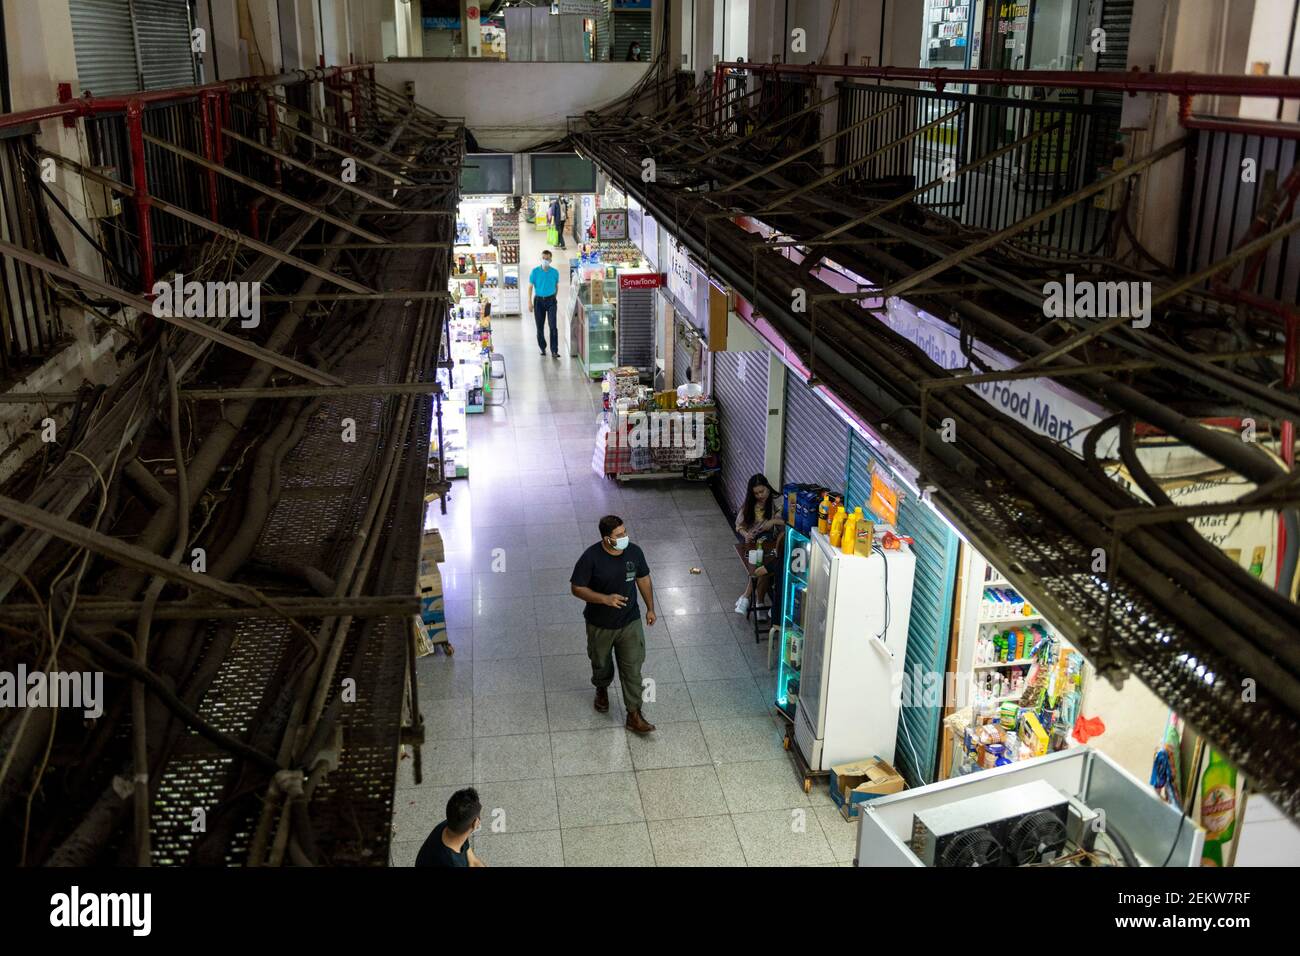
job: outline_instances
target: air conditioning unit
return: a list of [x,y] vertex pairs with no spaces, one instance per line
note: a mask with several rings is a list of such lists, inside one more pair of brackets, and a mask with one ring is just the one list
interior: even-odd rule
[[915,813],[913,820],[912,850],[925,865],[937,867],[1018,866],[1053,860],[1067,845],[1070,799],[1050,784],[1040,780],[969,798]]

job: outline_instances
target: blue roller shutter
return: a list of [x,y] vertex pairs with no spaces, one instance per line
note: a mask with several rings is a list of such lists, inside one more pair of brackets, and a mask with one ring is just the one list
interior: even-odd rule
[[796,374],[787,370],[785,396],[785,429],[783,447],[783,472],[778,487],[787,483],[816,484],[843,493],[849,451],[850,427],[817,391],[812,389]]
[[[897,532],[914,539],[913,550],[916,560],[905,668],[908,678],[905,686],[920,688],[935,686],[925,674],[945,674],[952,621],[959,538],[931,508],[906,489],[901,489]],[[911,787],[933,782],[941,732],[942,701],[936,701],[933,706],[904,706],[900,715],[895,762]],[[887,468],[865,439],[853,431],[850,441],[846,507],[864,506],[870,497],[872,461]]]

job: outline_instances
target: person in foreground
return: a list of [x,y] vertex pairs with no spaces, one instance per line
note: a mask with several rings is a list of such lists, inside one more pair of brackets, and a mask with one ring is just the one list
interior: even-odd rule
[[656,620],[652,583],[645,557],[638,545],[631,544],[622,518],[607,514],[598,524],[601,540],[587,549],[578,560],[571,576],[571,593],[585,602],[584,615],[595,696],[594,709],[602,714],[609,710],[608,688],[613,679],[616,661],[627,714],[626,727],[637,734],[648,734],[656,729],[641,714],[643,701],[641,667],[645,659],[645,641],[637,599],[638,590],[646,605],[645,623],[652,627]]
[[448,801],[446,808],[446,819],[435,828],[420,848],[415,863],[415,867],[486,867],[469,845],[470,837],[479,829],[482,806],[475,788],[467,788],[455,792]]

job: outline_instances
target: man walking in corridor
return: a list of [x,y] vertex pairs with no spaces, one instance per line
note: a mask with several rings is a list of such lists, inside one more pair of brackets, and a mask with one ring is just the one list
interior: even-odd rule
[[529,275],[530,297],[530,308],[533,312],[537,330],[537,337],[541,356],[545,356],[547,351],[546,332],[548,322],[551,342],[550,350],[553,357],[559,359],[559,349],[557,323],[557,296],[559,271],[552,266],[552,254],[548,249],[542,252],[542,265],[534,267]]
[[578,560],[571,576],[571,593],[585,602],[584,615],[586,623],[588,654],[592,667],[592,682],[596,689],[594,707],[603,714],[609,710],[608,688],[614,676],[616,662],[627,713],[626,728],[638,734],[648,734],[656,728],[642,716],[642,685],[641,666],[645,659],[645,641],[637,599],[638,590],[646,605],[646,624],[652,626],[656,619],[652,584],[649,569],[642,550],[630,542],[622,518],[609,514],[599,521],[601,540],[587,549]]

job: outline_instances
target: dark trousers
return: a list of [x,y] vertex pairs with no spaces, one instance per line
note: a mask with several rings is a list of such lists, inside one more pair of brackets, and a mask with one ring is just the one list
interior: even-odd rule
[[550,351],[554,354],[559,354],[559,348],[557,324],[557,296],[553,295],[548,297],[534,296],[534,316],[536,325],[538,346],[543,353],[547,350],[546,329],[548,322],[551,342]]
[[558,248],[562,249],[566,248],[564,234],[565,223],[561,221],[557,229],[558,243]]
[[642,703],[642,682],[641,667],[645,659],[645,640],[640,616],[636,620],[620,628],[601,628],[586,624],[588,653],[592,668],[592,684],[598,688],[608,688],[614,677],[616,663],[622,689],[625,707],[629,711],[640,710]]

